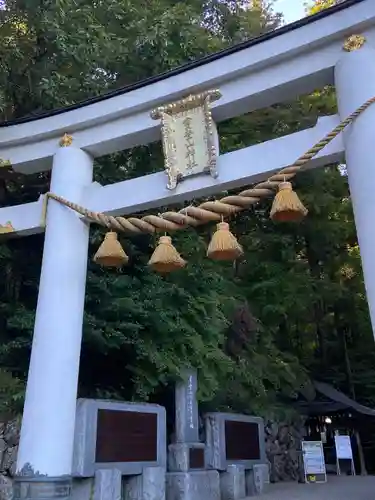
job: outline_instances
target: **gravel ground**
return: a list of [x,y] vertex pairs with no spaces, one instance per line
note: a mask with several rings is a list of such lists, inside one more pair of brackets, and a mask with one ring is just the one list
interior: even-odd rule
[[266,494],[256,497],[260,500],[375,500],[375,476],[359,477],[350,477],[344,476],[340,477],[334,476],[329,476],[327,484],[315,484],[281,483],[269,486],[269,490]]

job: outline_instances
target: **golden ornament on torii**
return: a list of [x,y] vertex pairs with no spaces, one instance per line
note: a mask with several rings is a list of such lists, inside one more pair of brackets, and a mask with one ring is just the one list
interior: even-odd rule
[[346,52],[352,52],[356,50],[358,50],[365,44],[366,40],[365,36],[356,34],[350,36],[346,39],[344,44],[343,47]]

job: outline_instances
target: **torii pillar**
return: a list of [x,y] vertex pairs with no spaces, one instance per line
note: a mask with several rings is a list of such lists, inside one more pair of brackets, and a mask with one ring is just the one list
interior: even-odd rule
[[[47,214],[44,248],[30,364],[22,424],[15,482],[15,498],[65,498],[70,496],[75,417],[85,293],[89,236],[89,226],[73,211],[53,200],[49,200]],[[84,189],[92,183],[93,169],[93,158],[72,144],[70,136],[65,136],[61,146],[54,156],[50,190],[79,204]]]
[[[345,153],[349,184],[361,257],[365,284],[373,331],[375,333],[375,104],[373,104],[349,126],[344,133]],[[345,51],[335,67],[335,81],[339,113],[342,120],[369,99],[375,96],[375,50],[366,41],[362,35],[356,35],[349,38],[344,46]]]

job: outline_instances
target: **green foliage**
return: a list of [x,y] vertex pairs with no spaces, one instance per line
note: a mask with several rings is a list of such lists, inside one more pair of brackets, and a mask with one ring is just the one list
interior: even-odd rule
[[[296,187],[311,213],[302,225],[276,225],[268,219],[269,201],[231,221],[231,227],[245,248],[245,258],[234,266],[212,263],[204,257],[212,226],[173,235],[174,243],[190,264],[185,270],[163,278],[147,270],[147,262],[156,241],[147,236],[122,241],[130,258],[130,265],[122,271],[108,271],[89,264],[80,379],[80,395],[158,401],[186,364],[200,369],[200,398],[207,407],[268,414],[285,410],[283,398],[294,397],[311,376],[330,380],[355,393],[359,399],[374,404],[375,356],[361,269],[361,265],[346,177],[336,166],[298,176]],[[0,12],[0,109],[3,120],[20,117],[70,104],[146,78],[277,27],[282,19],[262,1],[244,2],[229,0],[151,1],[114,0],[89,2],[85,0],[10,0]],[[3,384],[0,373],[0,404],[11,405],[22,400],[20,380],[26,379],[39,277],[43,238],[39,235],[0,245],[0,364],[5,368]],[[328,87],[291,103],[279,104],[220,124],[221,151],[229,151],[277,137],[313,125],[319,115],[335,112],[335,95]],[[163,169],[161,144],[152,144],[98,159],[94,176],[102,183],[115,182]],[[32,201],[48,189],[49,174],[41,174],[16,181],[0,180],[0,204],[7,205]],[[94,253],[103,233],[92,227],[90,254]]]
[[[85,340],[89,348],[98,350],[104,358],[103,365],[113,355],[122,358],[122,367],[114,366],[119,378],[128,382],[128,397],[147,398],[158,386],[178,377],[182,363],[195,366],[207,371],[201,388],[203,397],[219,384],[215,373],[228,370],[228,363],[220,347],[224,328],[227,323],[225,311],[230,310],[233,299],[222,275],[199,258],[194,265],[179,273],[164,278],[147,270],[147,258],[133,242],[133,248],[127,249],[131,259],[130,266],[123,272],[94,271],[89,274]],[[198,250],[203,253],[204,249],[201,241],[187,231],[177,239],[184,250],[184,256],[190,260]],[[104,381],[100,372],[94,380],[99,386]],[[93,374],[87,374],[87,386],[92,386]],[[150,254],[152,248],[148,248],[148,242],[140,241]],[[129,374],[132,380],[129,388]]]
[[1,369],[0,372],[0,415],[3,420],[18,414],[22,411],[24,395],[24,383],[20,380],[11,375],[8,371]]
[[311,1],[306,3],[306,10],[309,15],[312,15],[317,13],[323,10],[334,6],[338,4],[344,0],[314,0],[313,2]]

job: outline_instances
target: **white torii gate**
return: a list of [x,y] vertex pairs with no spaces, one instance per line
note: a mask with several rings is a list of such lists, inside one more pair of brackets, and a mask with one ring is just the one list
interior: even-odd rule
[[[349,0],[325,12],[156,78],[91,102],[34,119],[21,121],[2,128],[0,135],[0,157],[11,161],[14,171],[28,174],[52,168],[50,191],[91,210],[113,215],[126,214],[215,193],[266,179],[272,172],[288,166],[352,112],[375,94],[375,0]],[[89,230],[88,225],[74,212],[51,199],[48,209],[43,258],[32,350],[17,465],[18,474],[47,481],[60,487],[56,495],[71,474],[75,413],[84,306]],[[333,83],[336,87],[339,115],[321,118],[313,128],[220,156],[217,163],[218,177],[201,176],[184,180],[173,191],[166,189],[166,173],[158,173],[106,186],[92,182],[94,157],[158,140],[161,126],[150,118],[150,111],[155,107],[210,88],[219,88],[223,97],[213,104],[213,117],[216,122],[276,103]],[[308,164],[311,169],[334,162],[346,161],[372,323],[375,327],[375,233],[373,229],[375,181],[375,105],[357,119],[342,136],[338,137]],[[9,220],[16,235],[22,236],[44,231],[41,224],[42,200],[32,203],[0,209],[0,222],[4,227]],[[358,45],[343,50],[344,41],[352,34],[360,35]],[[59,138],[67,132],[74,137],[71,146],[59,148]]]

